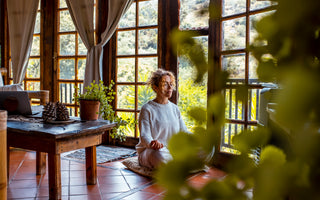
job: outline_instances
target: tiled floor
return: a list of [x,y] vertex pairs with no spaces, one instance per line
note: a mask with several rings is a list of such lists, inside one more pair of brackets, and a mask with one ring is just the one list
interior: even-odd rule
[[[103,199],[110,199],[114,200],[121,199],[130,200],[128,199],[141,200],[153,200],[162,199],[166,191],[158,185],[151,179],[135,174],[129,170],[119,161],[102,164],[98,164],[97,172],[98,176],[98,180],[96,185],[86,185],[85,171],[85,167],[84,163],[67,160],[62,157],[61,164],[62,199],[68,199],[72,200],[77,199],[81,200],[90,199],[96,200]],[[36,175],[35,170],[35,162],[36,154],[32,151],[26,151],[19,149],[12,149],[10,152],[10,168],[8,191],[7,195],[9,199],[25,199],[29,200],[40,199],[48,199],[48,178],[47,173],[43,175]],[[206,173],[200,173],[192,176],[190,179],[191,184],[197,187],[201,187],[209,178],[221,178],[225,176],[225,173],[216,169],[211,169]]]

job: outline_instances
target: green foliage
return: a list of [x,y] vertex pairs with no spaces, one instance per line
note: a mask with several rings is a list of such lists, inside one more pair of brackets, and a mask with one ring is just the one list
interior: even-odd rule
[[[212,180],[200,189],[196,189],[189,185],[187,179],[189,171],[206,163],[203,159],[195,158],[196,153],[204,149],[209,150],[210,145],[218,144],[219,140],[220,129],[224,122],[224,99],[220,91],[225,88],[225,77],[218,73],[215,78],[217,91],[208,101],[207,119],[208,123],[207,128],[199,126],[195,127],[193,135],[181,134],[175,136],[169,144],[169,148],[175,159],[159,169],[157,178],[160,184],[167,188],[167,193],[165,199],[257,199],[261,200],[278,199],[320,199],[320,193],[318,189],[320,185],[319,180],[320,153],[318,149],[320,145],[320,89],[320,65],[319,61],[320,51],[320,39],[319,35],[320,25],[320,1],[284,0],[277,0],[278,6],[275,12],[255,24],[258,33],[251,50],[258,63],[258,75],[261,80],[276,82],[282,87],[276,98],[277,105],[275,119],[281,127],[285,127],[290,132],[284,132],[278,126],[260,127],[252,131],[246,130],[239,135],[234,137],[233,141],[240,154],[231,159],[227,167],[228,176],[222,180]],[[185,43],[186,49],[191,49],[194,44],[190,35],[180,35],[174,40]],[[202,70],[198,75],[197,80],[201,80],[201,77],[206,70],[203,63],[189,57],[196,66],[198,71]],[[250,151],[258,148],[262,148],[259,162],[255,162]],[[199,124],[203,123],[203,117],[199,117],[195,110],[191,112],[193,118],[198,120]],[[243,96],[248,88],[244,87],[237,93],[238,97]],[[252,190],[252,196],[247,196],[248,190]],[[186,54],[193,52],[188,50]],[[202,53],[197,54],[201,57]]]
[[206,110],[206,107],[207,103],[206,98],[207,94],[206,85],[202,84],[196,84],[191,80],[193,79],[189,78],[185,79],[179,78],[179,100],[178,105],[181,112],[181,114],[185,123],[189,130],[192,130],[197,122],[194,117],[190,116],[188,112],[194,112],[191,110],[193,106],[202,110]]
[[114,83],[112,80],[109,86],[105,86],[102,80],[100,80],[99,84],[95,83],[95,81],[93,81],[90,85],[90,86],[85,87],[85,92],[81,94],[79,88],[76,88],[74,95],[73,93],[74,100],[78,103],[79,103],[79,99],[96,100],[100,102],[99,114],[101,118],[117,123],[117,126],[113,128],[110,134],[112,138],[121,140],[122,141],[126,139],[126,136],[123,130],[127,125],[128,124],[127,120],[124,120],[120,117],[116,115],[111,104],[110,104],[114,99],[115,92],[113,91],[113,87]]
[[207,72],[208,68],[208,63],[206,60],[205,53],[201,44],[200,44],[193,39],[193,37],[197,36],[193,33],[190,33],[182,32],[178,30],[174,30],[172,33],[172,39],[171,37],[172,42],[176,45],[173,45],[179,48],[174,51],[178,50],[178,53],[184,55],[188,58],[189,58],[193,66],[195,66],[195,67],[197,71],[197,75],[194,82],[198,83],[202,82],[204,74]]

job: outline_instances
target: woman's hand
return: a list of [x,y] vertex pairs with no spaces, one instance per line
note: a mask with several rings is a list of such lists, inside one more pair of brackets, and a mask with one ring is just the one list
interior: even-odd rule
[[157,150],[163,148],[163,144],[157,140],[153,140],[152,142],[151,140],[150,146],[152,149]]

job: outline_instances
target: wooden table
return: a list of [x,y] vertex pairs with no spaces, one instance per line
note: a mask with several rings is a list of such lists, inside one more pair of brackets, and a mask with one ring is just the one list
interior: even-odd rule
[[[37,151],[36,166],[37,170],[37,174],[42,174],[46,172],[46,153],[48,153],[49,193],[49,199],[61,199],[61,176],[60,155],[61,153],[82,148],[85,148],[86,156],[86,180],[88,185],[96,184],[97,180],[96,148],[96,146],[102,143],[102,134],[106,131],[111,129],[116,126],[116,123],[111,123],[105,120],[89,121],[81,121],[77,118],[75,122],[68,124],[47,124],[34,122],[12,121],[7,121],[7,147],[15,147]],[[10,154],[8,149],[8,167],[9,165],[9,156]]]

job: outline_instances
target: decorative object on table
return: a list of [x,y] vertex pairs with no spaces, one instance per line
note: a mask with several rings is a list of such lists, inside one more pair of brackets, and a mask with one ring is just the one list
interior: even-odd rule
[[80,109],[80,116],[81,120],[87,120],[85,121],[92,120],[97,120],[99,116],[99,112],[100,102],[97,100],[83,99],[79,99]]
[[62,124],[74,122],[76,120],[70,120],[69,116],[69,112],[66,106],[62,103],[58,101],[59,102],[53,103],[54,102],[49,102],[44,106],[42,114],[42,118],[45,123],[51,123],[55,124],[64,123]]
[[56,121],[68,121],[69,119],[69,112],[65,104],[62,103],[58,101],[56,104]]
[[[110,162],[130,157],[135,156],[136,156],[136,150],[131,148],[122,147],[116,146],[102,145],[100,145],[96,147],[96,155],[97,163],[103,163]],[[80,149],[69,153],[71,152],[62,155],[62,158],[79,161],[85,161],[85,149]]]
[[[85,92],[81,94],[80,93],[80,89],[76,88],[74,95],[74,100],[79,103],[80,107],[80,118],[84,120],[95,120],[98,118],[99,114],[101,118],[106,119],[113,121],[114,117],[114,112],[112,107],[110,103],[114,98],[115,93],[112,88],[114,84],[113,80],[109,86],[105,86],[102,80],[101,82],[101,79],[99,83],[95,83],[95,81],[92,82],[89,86],[85,87]],[[90,118],[87,116],[93,116],[95,117],[91,119],[87,119]],[[93,106],[94,107],[89,107],[89,105]],[[98,109],[95,108],[98,106]]]
[[[126,136],[123,130],[128,124],[128,120],[124,120],[120,117],[116,115],[111,103],[114,99],[115,93],[113,89],[114,82],[112,80],[109,86],[105,86],[103,81],[101,79],[98,83],[92,82],[89,86],[85,87],[85,91],[82,95],[80,92],[80,89],[76,87],[73,95],[75,100],[80,106],[80,116],[81,120],[95,120],[99,117],[106,120],[117,123],[116,127],[111,130],[110,136],[114,139],[118,139],[122,141],[126,139]],[[99,104],[99,109],[91,108],[90,109],[89,105],[84,106],[83,104],[85,103],[97,106],[95,101],[98,101],[100,105]],[[90,119],[89,116],[96,116]]]
[[44,122],[50,121],[54,121],[56,118],[56,108],[55,103],[51,102],[48,102],[44,107],[43,109],[42,116]]

